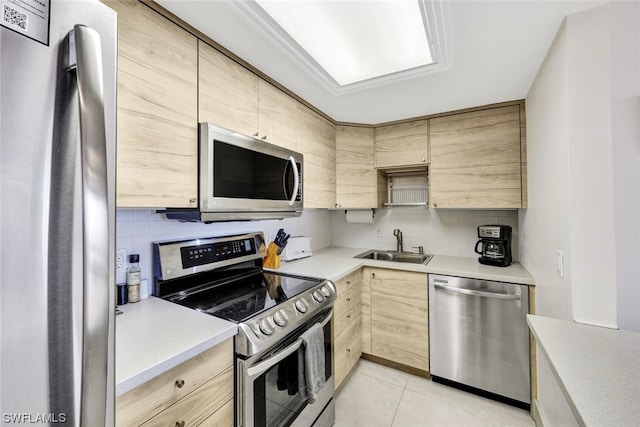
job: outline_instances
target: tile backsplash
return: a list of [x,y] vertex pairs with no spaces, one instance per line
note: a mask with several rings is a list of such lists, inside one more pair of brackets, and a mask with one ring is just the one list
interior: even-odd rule
[[[279,220],[228,222],[207,224],[199,223],[181,223],[149,210],[127,210],[121,209],[117,211],[117,233],[116,250],[125,249],[128,254],[139,253],[142,278],[148,283],[141,291],[143,297],[147,296],[153,283],[152,270],[152,243],[158,241],[248,233],[261,230],[270,242],[281,227],[293,236],[310,236],[313,251],[330,246],[339,246],[368,249],[395,249],[397,244],[392,229],[399,228],[403,233],[405,251],[417,251],[413,246],[423,246],[426,253],[458,256],[475,257],[474,248],[477,238],[477,226],[484,224],[499,224],[510,225],[513,229],[512,251],[514,260],[518,260],[518,224],[517,211],[455,210],[439,210],[408,207],[400,208],[377,209],[373,224],[362,224],[346,223],[344,210],[305,210],[301,217]],[[116,271],[116,283],[123,283],[126,279],[126,270]]]
[[[207,224],[201,223],[182,223],[175,220],[168,220],[165,215],[146,210],[129,210],[117,209],[116,250],[126,249],[127,254],[136,253],[140,254],[140,263],[142,278],[148,280],[149,286],[153,284],[152,269],[152,243],[156,241],[177,240],[185,238],[206,237],[239,234],[249,232],[262,231],[268,241],[273,241],[278,230],[282,228],[293,236],[310,236],[313,251],[331,245],[330,225],[329,212],[324,210],[305,210],[301,217],[281,220],[248,221],[236,222],[223,222]],[[126,271],[116,271],[116,283],[122,283],[126,281]]]
[[373,224],[359,224],[347,223],[344,211],[331,211],[331,245],[358,248],[385,249],[396,249],[396,240],[392,231],[397,228],[403,232],[404,250],[417,252],[416,246],[424,246],[425,253],[469,257],[476,257],[474,250],[477,239],[477,226],[487,224],[499,224],[511,226],[513,230],[512,243],[513,260],[518,260],[518,222],[517,211],[503,210],[466,210],[426,209],[419,207],[404,207],[400,208],[376,209]]

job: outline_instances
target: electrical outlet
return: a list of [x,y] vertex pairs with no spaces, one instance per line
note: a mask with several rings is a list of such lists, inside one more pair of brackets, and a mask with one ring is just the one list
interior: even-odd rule
[[383,231],[382,227],[378,227],[376,231],[376,236],[379,237],[383,237]]
[[125,265],[126,253],[127,253],[126,249],[118,249],[116,253],[115,263],[116,267],[116,271],[120,271],[125,269]]

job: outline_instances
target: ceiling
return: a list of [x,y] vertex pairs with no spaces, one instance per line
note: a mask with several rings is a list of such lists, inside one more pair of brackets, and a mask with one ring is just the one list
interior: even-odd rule
[[[441,11],[444,24],[441,30],[445,45],[447,60],[445,65],[430,73],[421,73],[400,79],[392,79],[380,84],[365,86],[345,91],[337,91],[326,85],[304,62],[300,56],[287,49],[270,33],[264,30],[244,8],[238,7],[237,0],[154,0],[159,4],[337,121],[342,122],[374,124],[500,102],[525,98],[539,68],[564,17],[569,14],[607,3],[602,0],[435,0],[431,2]],[[364,8],[369,1],[402,1],[398,0],[359,0]]]

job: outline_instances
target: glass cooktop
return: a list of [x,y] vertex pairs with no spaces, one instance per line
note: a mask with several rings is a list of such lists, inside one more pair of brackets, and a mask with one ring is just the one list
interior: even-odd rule
[[264,272],[258,272],[241,277],[238,277],[228,282],[213,284],[206,286],[168,298],[172,302],[236,323],[242,322],[315,286],[324,281],[320,279],[305,278]]

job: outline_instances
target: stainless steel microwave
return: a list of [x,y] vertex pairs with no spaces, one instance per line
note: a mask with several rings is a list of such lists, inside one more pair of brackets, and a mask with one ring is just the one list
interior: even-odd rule
[[199,208],[196,213],[192,210],[167,210],[167,217],[182,220],[208,222],[242,220],[273,219],[300,216],[303,208],[303,155],[267,142],[206,123],[199,123]]

